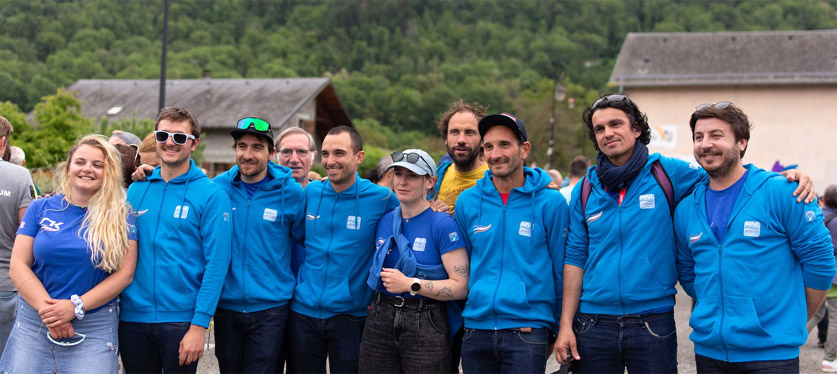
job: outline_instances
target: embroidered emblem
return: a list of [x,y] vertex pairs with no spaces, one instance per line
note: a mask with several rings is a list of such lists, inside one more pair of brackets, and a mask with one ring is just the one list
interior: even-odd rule
[[644,194],[646,195],[641,195],[639,198],[639,205],[640,209],[651,209],[655,208],[655,196],[652,194]]
[[425,250],[426,244],[426,238],[415,238],[414,242],[412,247],[413,251],[423,252]]
[[587,219],[587,223],[588,225],[601,217],[603,213],[603,211],[600,211],[600,212],[590,215]]
[[519,228],[518,234],[521,236],[531,237],[531,235],[532,223],[525,221],[521,221]]
[[491,228],[491,225],[483,226],[478,225],[474,225],[473,230],[472,228],[472,233],[475,234],[487,231]]
[[268,221],[275,222],[278,214],[277,210],[268,208],[265,208],[263,214],[263,219]]
[[743,235],[749,237],[760,237],[760,222],[756,221],[744,221]]

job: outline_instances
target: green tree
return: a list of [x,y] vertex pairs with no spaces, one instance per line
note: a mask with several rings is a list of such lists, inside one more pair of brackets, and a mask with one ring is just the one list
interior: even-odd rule
[[92,121],[81,115],[81,103],[76,97],[59,88],[56,94],[44,97],[42,102],[35,105],[34,117],[37,124],[34,128],[25,132],[22,141],[28,147],[23,149],[27,154],[27,166],[33,168],[54,166],[64,160],[68,151],[80,137],[88,133],[92,127]]

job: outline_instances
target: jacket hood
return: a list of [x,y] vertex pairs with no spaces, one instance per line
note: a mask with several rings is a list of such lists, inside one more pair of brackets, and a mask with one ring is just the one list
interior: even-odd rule
[[[181,184],[196,180],[206,176],[201,169],[197,167],[193,159],[190,159],[190,167],[188,171],[169,181],[169,183]],[[161,174],[161,166],[157,166],[147,180],[153,180],[157,179],[162,180]]]
[[[530,168],[524,166],[524,185],[514,189],[526,194],[531,194],[535,192],[546,188],[547,186],[552,180],[548,173],[542,169],[538,168]],[[490,169],[486,171],[485,177],[477,181],[477,186],[485,192],[497,190],[493,183],[493,174]]]

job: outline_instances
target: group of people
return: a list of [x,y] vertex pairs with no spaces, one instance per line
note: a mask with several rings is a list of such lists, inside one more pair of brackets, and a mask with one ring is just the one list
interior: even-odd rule
[[[327,372],[382,372],[459,372],[514,372],[543,373],[550,354],[577,373],[624,372],[677,372],[677,343],[673,309],[677,280],[695,301],[690,322],[698,372],[798,372],[799,347],[806,340],[805,324],[823,302],[837,271],[832,244],[809,178],[796,170],[778,175],[741,162],[749,141],[750,120],[731,102],[699,105],[689,119],[698,166],[649,152],[650,130],[645,114],[624,94],[605,94],[585,109],[583,119],[597,154],[596,165],[584,171],[585,158],[570,164],[571,194],[567,200],[546,171],[524,165],[532,147],[523,120],[507,113],[488,115],[481,104],[456,101],[437,123],[451,161],[438,164],[420,148],[394,152],[387,167],[387,188],[359,177],[357,170],[365,156],[361,136],[352,128],[338,125],[326,134],[319,151],[327,179],[313,182],[308,174],[318,153],[314,138],[302,129],[288,128],[276,136],[267,120],[243,117],[231,131],[237,165],[211,180],[190,159],[200,140],[199,120],[185,108],[163,108],[153,132],[159,167],[139,167],[126,194],[120,154],[103,136],[89,135],[81,139],[55,173],[63,180],[55,196],[32,201],[28,176],[0,161],[0,207],[13,206],[15,226],[0,239],[14,245],[0,308],[22,298],[0,365],[3,372],[71,371],[116,372],[119,353],[126,372],[195,372],[204,351],[205,330],[214,316],[217,356],[221,372]],[[0,116],[0,152],[7,143],[11,125]]]

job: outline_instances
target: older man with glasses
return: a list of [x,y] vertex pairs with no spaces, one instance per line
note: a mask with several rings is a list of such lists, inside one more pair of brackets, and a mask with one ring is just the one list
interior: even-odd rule
[[[558,340],[555,347],[557,360],[564,365],[574,359],[573,373],[624,372],[645,372],[664,373],[677,372],[677,341],[673,309],[677,277],[675,244],[672,215],[676,204],[691,193],[696,184],[707,182],[705,171],[684,161],[649,153],[646,146],[650,141],[650,128],[647,118],[633,101],[621,94],[605,94],[584,111],[583,118],[588,130],[588,137],[599,152],[595,166],[589,169],[585,178],[573,190],[570,206],[570,232],[567,243],[564,271],[563,306]],[[788,179],[800,179],[804,181],[794,192],[800,202],[805,195],[810,202],[815,196],[810,179],[800,173],[789,173]]]

